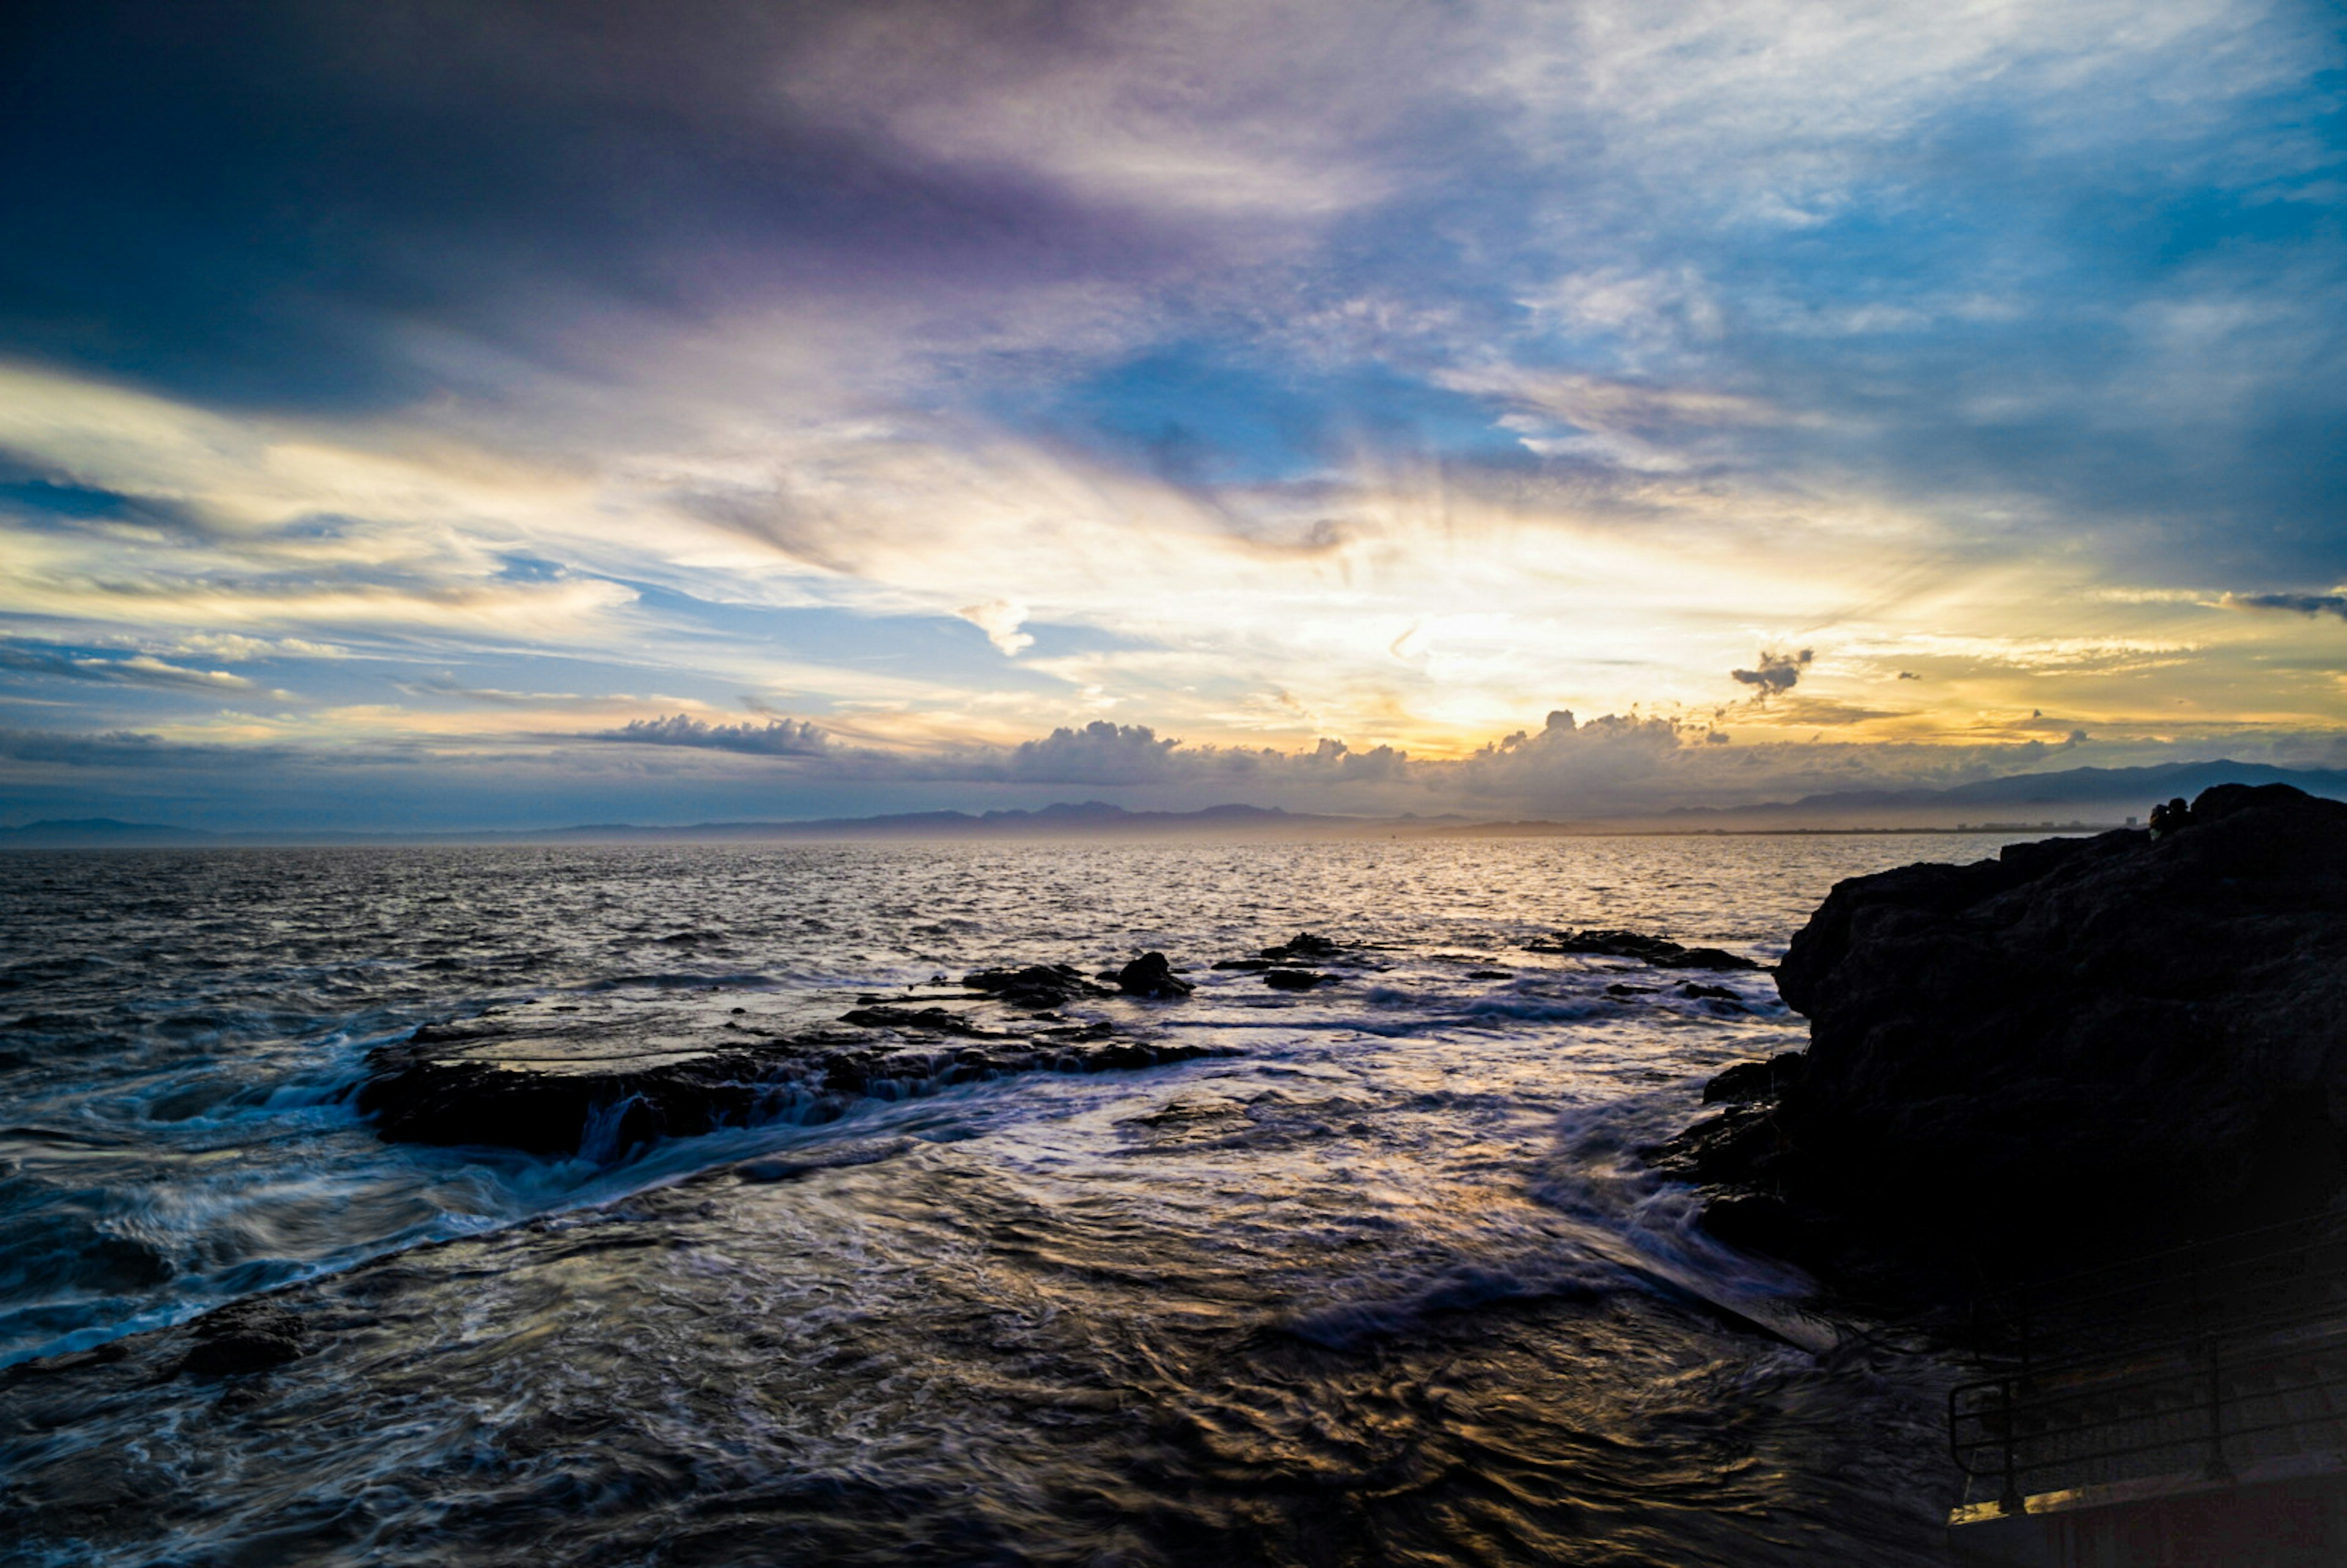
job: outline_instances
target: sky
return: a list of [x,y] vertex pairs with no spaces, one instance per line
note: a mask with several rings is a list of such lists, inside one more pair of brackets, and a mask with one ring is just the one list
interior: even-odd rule
[[163,3],[34,0],[0,29],[0,824],[94,815],[225,829],[432,829],[809,817],[1072,801],[1567,819],[2209,757],[2347,766],[2347,30],[2335,5],[2230,0],[1178,3]]

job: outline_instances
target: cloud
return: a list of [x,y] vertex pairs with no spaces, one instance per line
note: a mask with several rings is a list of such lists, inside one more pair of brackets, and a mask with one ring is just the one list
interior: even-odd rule
[[820,729],[806,721],[775,718],[760,726],[748,723],[714,724],[681,713],[661,719],[630,721],[620,728],[585,735],[582,739],[640,744],[694,748],[780,757],[801,758],[821,757],[826,753],[827,739]]
[[0,730],[0,755],[17,761],[83,768],[119,768],[172,770],[191,773],[220,769],[242,774],[317,759],[296,748],[250,744],[226,744],[179,742],[151,733],[124,731],[86,733],[9,728]]
[[2229,606],[2254,610],[2296,612],[2311,616],[2332,615],[2347,619],[2347,594],[2301,594],[2268,593],[2249,595],[2227,594],[2222,601]]
[[[827,728],[825,767],[1004,784],[1035,774],[1433,790],[1435,779],[1599,776],[1654,747],[1652,731],[1531,737],[1475,774],[1438,766],[1546,707],[1701,712],[1757,623],[1832,639],[1831,677],[1778,653],[1738,671],[1740,756],[1827,686],[1845,737],[1981,735],[2035,702],[2133,732],[2180,711],[2340,726],[2347,695],[2264,655],[2283,629],[2165,599],[2178,582],[2334,583],[2346,561],[2347,250],[2334,223],[2338,124],[2319,113],[2342,41],[2320,6],[2082,0],[2072,5],[1585,4],[1348,5],[872,0],[564,6],[483,0],[423,47],[408,8],[260,3],[188,28],[92,0],[27,41],[19,108],[52,154],[9,167],[0,334],[0,615],[87,646],[50,668],[96,731],[229,691],[249,663],[361,648],[364,670],[302,672],[357,714],[381,687],[509,709],[589,692],[669,693],[712,733],[613,769],[803,744],[709,718],[734,692],[784,691]],[[1911,713],[1860,705],[1838,672],[1927,674]],[[1155,723],[1140,743],[1052,729],[1105,711]],[[2227,601],[2330,618],[2335,593]],[[968,621],[1005,657],[971,660]]]
[[1732,678],[1738,682],[1757,688],[1754,701],[1765,702],[1768,698],[1791,690],[1799,682],[1802,671],[1813,661],[1813,650],[1802,649],[1798,653],[1781,654],[1763,650],[1757,669],[1737,669],[1731,671]]
[[1173,772],[1174,753],[1182,747],[1179,740],[1158,738],[1149,727],[1095,721],[1079,729],[1060,727],[1042,739],[1022,742],[1010,752],[1004,763],[1008,776],[1030,782],[1105,784],[1163,781]]
[[957,613],[984,631],[991,643],[1007,658],[1013,658],[1036,642],[1033,637],[1019,630],[1029,616],[1027,606],[1012,600],[998,600],[987,603],[962,608]]
[[78,681],[186,691],[240,692],[254,689],[253,681],[230,671],[200,670],[174,665],[148,653],[126,657],[77,653],[56,647],[0,641],[0,669]]
[[1555,711],[1540,732],[1515,732],[1456,760],[1418,759],[1390,745],[1359,749],[1331,736],[1300,748],[1191,745],[1143,725],[1095,721],[1005,746],[952,745],[927,752],[829,744],[811,723],[782,721],[764,727],[711,724],[680,713],[575,738],[774,754],[805,761],[826,777],[888,783],[1167,788],[1200,796],[1202,803],[1266,792],[1286,798],[1356,794],[1370,807],[1402,792],[1425,799],[1502,798],[1586,804],[1619,801],[1717,733],[1673,720],[1612,715],[1580,723],[1570,712]]
[[[12,799],[156,820],[139,800],[210,801],[238,825],[376,827],[388,819],[481,826],[856,815],[910,810],[1034,804],[1100,790],[1133,807],[1182,810],[1230,802],[1367,816],[1444,813],[1480,820],[1649,818],[1679,807],[1727,808],[1854,791],[1942,788],[2055,766],[2112,766],[2220,758],[2335,766],[2343,743],[2333,733],[2214,732],[2196,743],[2090,741],[2086,732],[1966,745],[1768,741],[1730,745],[1717,728],[1666,718],[1613,713],[1584,722],[1560,709],[1541,728],[1514,731],[1457,758],[1418,758],[1387,746],[1357,751],[1335,737],[1291,749],[1188,745],[1138,725],[1084,724],[1010,745],[897,751],[825,743],[814,726],[723,725],[679,715],[595,733],[366,747],[192,742],[128,731],[87,734],[0,729]],[[582,755],[581,741],[609,751]]]
[[194,632],[182,635],[175,642],[179,651],[199,653],[230,662],[265,659],[337,659],[348,656],[347,648],[293,637],[261,638],[232,632]]
[[415,681],[396,681],[393,684],[403,692],[415,697],[446,697],[507,709],[588,708],[637,705],[642,699],[621,694],[596,695],[569,692],[527,692],[466,685],[446,675]]

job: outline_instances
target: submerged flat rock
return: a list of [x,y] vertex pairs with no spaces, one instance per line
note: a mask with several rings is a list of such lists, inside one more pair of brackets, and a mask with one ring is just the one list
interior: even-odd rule
[[1667,938],[1624,929],[1587,929],[1557,933],[1524,943],[1526,950],[1550,954],[1602,956],[1629,958],[1657,968],[1726,970],[1756,970],[1762,967],[1749,958],[1711,947],[1689,948]]
[[1718,1188],[1713,1228],[1768,1250],[1887,1245],[1945,1258],[2057,1264],[2096,1251],[2162,1244],[2188,1228],[2236,1229],[2320,1204],[2347,1179],[2347,806],[2282,785],[2221,785],[2203,793],[2178,826],[2008,845],[1994,862],[1912,866],[1840,883],[1793,941],[1777,976],[1783,999],[1812,1020],[1807,1059],[1725,1075],[1714,1097],[1737,1103],[1665,1146],[1665,1162]]

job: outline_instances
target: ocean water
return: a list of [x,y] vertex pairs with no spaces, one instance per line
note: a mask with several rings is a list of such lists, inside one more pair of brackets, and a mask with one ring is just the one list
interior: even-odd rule
[[[1713,1243],[1637,1152],[1693,1119],[1708,1073],[1804,1042],[1765,973],[1693,974],[1522,948],[1561,927],[1624,926],[1772,960],[1834,880],[1896,864],[1990,853],[1994,840],[1870,837],[123,852],[0,856],[0,1365],[115,1345],[118,1358],[0,1376],[0,1505],[23,1561],[44,1563],[1944,1563],[1938,1522],[1955,1492],[1940,1431],[1950,1367],[1787,1268]],[[1063,1013],[1229,1053],[1135,1071],[1010,1076],[590,1158],[384,1144],[352,1106],[367,1050],[432,1021],[557,1018],[631,1048],[723,1042],[730,1029],[815,1030],[867,996],[1004,963],[1108,968],[1161,949],[1199,986],[1184,1001],[1081,1000]],[[188,1317],[268,1290],[309,1329],[306,1355],[263,1375],[221,1380],[171,1375]],[[1208,967],[1308,929],[1359,947],[1337,984],[1297,994]],[[1683,996],[1686,979],[1732,987],[1735,1003]],[[984,1002],[963,1009],[992,1028],[1026,1020]]]

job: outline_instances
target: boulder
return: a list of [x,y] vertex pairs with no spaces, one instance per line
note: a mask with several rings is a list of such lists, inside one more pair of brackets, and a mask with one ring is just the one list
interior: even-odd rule
[[1177,999],[1190,995],[1194,988],[1174,974],[1163,953],[1151,951],[1129,963],[1117,972],[1116,981],[1119,990],[1127,995],[1161,999]]
[[964,976],[963,984],[969,989],[985,993],[1012,1006],[1033,1009],[1053,1009],[1079,997],[1112,995],[1113,990],[1087,979],[1071,966],[1061,964],[984,970]]
[[1263,971],[1261,977],[1266,984],[1274,989],[1287,990],[1308,990],[1323,984],[1337,983],[1336,977],[1307,970],[1276,968]]
[[1344,950],[1342,945],[1331,939],[1308,932],[1301,932],[1286,942],[1261,950],[1260,957],[1264,959],[1282,963],[1293,963],[1304,961],[1326,961],[1338,957]]
[[1933,1253],[1953,1266],[2032,1270],[2279,1219],[2323,1203],[2347,1179],[2347,806],[2282,785],[2223,785],[2204,792],[2186,814],[2167,814],[2159,837],[2137,830],[2007,846],[1993,862],[1912,866],[1840,883],[1793,941],[1777,974],[1785,1002],[1811,1020],[1811,1045],[1800,1071],[1761,1088],[1747,1063],[1717,1079],[1706,1098],[1737,1102],[1664,1146],[1663,1163],[1742,1201],[1764,1193],[1780,1201],[1763,1225],[1749,1204],[1719,1210],[1727,1230],[1773,1235],[1777,1251],[1805,1234],[1861,1236],[1865,1246]]

